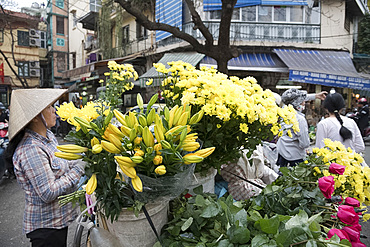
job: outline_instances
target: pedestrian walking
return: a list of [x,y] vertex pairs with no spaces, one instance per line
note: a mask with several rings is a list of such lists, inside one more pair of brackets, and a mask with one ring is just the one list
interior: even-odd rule
[[344,144],[347,149],[349,147],[356,152],[359,153],[365,150],[365,146],[359,129],[355,121],[347,117],[340,115],[339,112],[345,107],[345,103],[343,98],[341,94],[337,93],[330,93],[323,102],[323,106],[328,112],[330,116],[320,121],[317,126],[316,141],[315,147],[322,148],[325,146],[324,139],[327,138],[333,141],[338,141]]
[[307,94],[307,92],[303,90],[293,89],[286,90],[281,97],[282,102],[286,105],[292,105],[297,112],[296,116],[299,126],[300,132],[288,134],[288,127],[285,123],[281,123],[283,131],[283,135],[278,139],[277,146],[278,158],[276,164],[281,167],[288,166],[295,166],[302,161],[306,154],[306,149],[310,146],[310,141],[308,131],[308,125],[305,116],[302,112],[305,108],[305,101],[316,99],[324,99],[327,92],[324,91],[317,94]]
[[77,161],[69,161],[58,158],[53,153],[58,151],[56,147],[58,143],[50,128],[55,125],[56,118],[55,111],[53,104],[66,90],[58,89],[21,89],[12,91],[9,127],[9,137],[10,143],[6,151],[6,160],[14,165],[14,171],[18,182],[25,193],[25,208],[23,220],[23,230],[33,247],[40,246],[62,247],[67,246],[67,239],[68,225],[73,222],[77,214],[70,203],[64,206],[58,205],[58,197],[62,195],[70,193],[76,190],[79,181],[84,172],[84,164],[81,160]]

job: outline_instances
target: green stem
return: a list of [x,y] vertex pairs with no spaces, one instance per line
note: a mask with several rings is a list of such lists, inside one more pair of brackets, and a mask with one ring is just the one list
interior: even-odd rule
[[306,183],[313,184],[317,184],[317,182],[306,181],[302,181],[299,180],[295,182],[302,183]]
[[312,206],[316,206],[317,207],[326,209],[330,210],[334,212],[336,212],[336,210],[332,209],[332,208],[318,205],[313,204]]

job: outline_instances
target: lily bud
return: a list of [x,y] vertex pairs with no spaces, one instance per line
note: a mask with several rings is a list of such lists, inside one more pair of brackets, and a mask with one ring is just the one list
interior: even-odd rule
[[155,173],[159,175],[164,175],[166,172],[166,167],[163,165],[158,166],[155,170]]

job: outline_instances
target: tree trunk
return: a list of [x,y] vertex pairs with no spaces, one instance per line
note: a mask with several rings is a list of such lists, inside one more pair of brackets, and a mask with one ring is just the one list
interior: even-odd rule
[[217,61],[217,70],[222,73],[227,74],[228,74],[228,70],[227,65],[229,59],[225,58],[219,58]]

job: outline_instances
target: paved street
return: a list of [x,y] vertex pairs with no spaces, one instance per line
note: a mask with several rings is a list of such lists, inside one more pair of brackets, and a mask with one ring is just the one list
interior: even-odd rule
[[[14,179],[4,179],[0,183],[0,212],[1,210],[0,219],[0,242],[2,247],[21,247],[30,246],[28,239],[23,235],[22,230],[22,218],[24,207],[24,195],[16,180]],[[363,224],[363,229],[362,233],[369,237],[368,239],[361,239],[367,246],[370,246],[370,226],[370,222]],[[69,235],[68,246],[72,246],[71,241],[71,237],[73,237],[75,226],[75,224],[70,227]],[[370,146],[367,146],[366,149],[365,160],[370,166]]]

